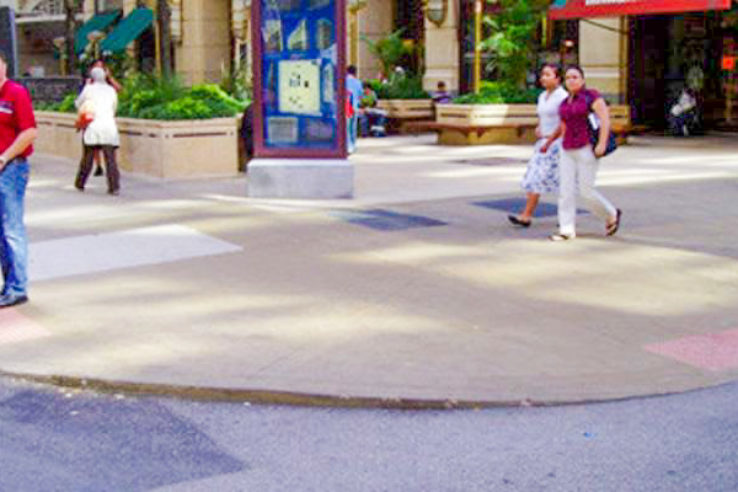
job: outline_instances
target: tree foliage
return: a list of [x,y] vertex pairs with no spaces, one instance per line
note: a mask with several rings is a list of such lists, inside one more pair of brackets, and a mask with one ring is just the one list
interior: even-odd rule
[[[491,60],[488,69],[497,73],[498,78],[509,82],[517,86],[524,87],[527,72],[534,60],[533,56],[538,48],[536,33],[550,2],[546,0],[495,0],[500,7],[499,13],[485,16],[483,20],[485,31],[490,34],[483,41],[481,49],[491,54]],[[488,4],[494,2],[487,0]]]
[[412,48],[407,45],[402,37],[404,29],[400,29],[376,41],[373,41],[365,36],[362,36],[362,40],[367,44],[369,51],[379,60],[384,75],[388,76],[394,72],[396,67],[400,66],[405,57],[412,54]]

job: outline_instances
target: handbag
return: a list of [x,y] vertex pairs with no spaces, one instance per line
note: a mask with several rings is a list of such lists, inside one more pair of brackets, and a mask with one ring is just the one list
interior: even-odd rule
[[[594,102],[591,93],[587,92],[585,94],[585,98],[589,112],[587,119],[587,123],[589,134],[589,140],[594,152],[599,140],[599,134],[600,122],[595,112],[593,111],[592,106]],[[609,129],[606,147],[603,157],[612,153],[616,150],[618,146],[615,134]]]
[[87,101],[79,107],[77,118],[75,122],[75,127],[77,131],[81,131],[85,130],[94,119],[95,116],[94,111],[94,107],[91,101]]

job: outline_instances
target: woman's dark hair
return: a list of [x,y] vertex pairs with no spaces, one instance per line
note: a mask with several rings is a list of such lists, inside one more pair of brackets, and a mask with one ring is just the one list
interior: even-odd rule
[[550,63],[544,63],[541,67],[539,73],[542,73],[544,69],[549,68],[552,70],[556,78],[560,80],[562,79],[561,67],[557,64],[548,62]]
[[579,72],[583,79],[585,76],[583,69],[579,65],[575,64],[572,64],[567,66],[566,71],[567,72],[570,70],[575,70]]

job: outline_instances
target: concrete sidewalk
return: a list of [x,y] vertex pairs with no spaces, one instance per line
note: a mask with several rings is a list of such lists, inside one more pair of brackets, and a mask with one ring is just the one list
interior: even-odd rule
[[642,136],[603,161],[599,181],[602,191],[625,212],[622,233],[605,240],[603,224],[588,214],[580,215],[577,241],[553,244],[544,238],[555,229],[555,215],[539,218],[529,230],[513,229],[506,221],[507,210],[523,198],[518,185],[531,148],[510,146],[455,148],[434,146],[432,136],[364,140],[356,157],[357,191],[355,200],[322,202],[246,199],[244,178],[170,182],[123,175],[121,198],[104,195],[104,179],[92,178],[85,194],[71,188],[75,163],[43,155],[34,156],[27,215],[31,243],[31,303],[0,312],[0,371],[68,384],[267,402],[426,407],[581,402],[683,391],[738,379],[738,159],[736,138],[714,136],[685,141]]

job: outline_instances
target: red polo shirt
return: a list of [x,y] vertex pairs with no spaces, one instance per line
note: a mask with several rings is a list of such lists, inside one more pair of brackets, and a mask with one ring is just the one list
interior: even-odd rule
[[[25,130],[36,127],[36,123],[29,92],[25,87],[18,83],[11,80],[7,80],[0,89],[0,154],[12,145],[18,135]],[[33,151],[33,146],[29,145],[18,157],[27,157],[31,155]]]
[[562,102],[559,111],[560,116],[566,127],[563,143],[563,148],[566,150],[578,149],[590,145],[589,134],[589,128],[587,120],[590,110],[585,93],[589,93],[589,100],[594,101],[601,97],[599,91],[588,89],[584,86],[577,94],[573,96],[571,103],[568,98]]

